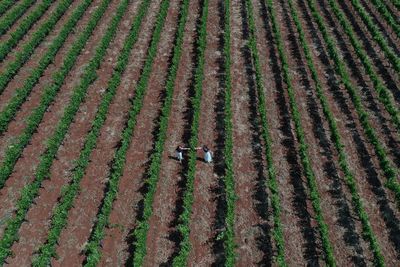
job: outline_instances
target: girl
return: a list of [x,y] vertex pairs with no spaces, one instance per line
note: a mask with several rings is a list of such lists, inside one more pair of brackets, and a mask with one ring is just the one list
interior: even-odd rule
[[176,149],[176,151],[175,149],[176,155],[177,161],[178,159],[180,163],[182,163],[183,157],[183,150],[187,150],[190,148],[185,148],[179,145]]
[[204,144],[202,148],[204,152],[204,161],[207,163],[211,163],[212,161],[212,154],[208,147],[205,145]]

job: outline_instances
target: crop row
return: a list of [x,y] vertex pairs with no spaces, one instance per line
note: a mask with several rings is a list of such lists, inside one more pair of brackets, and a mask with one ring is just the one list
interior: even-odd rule
[[170,2],[169,0],[162,0],[159,11],[157,16],[150,45],[147,52],[147,56],[139,79],[136,88],[135,93],[129,113],[129,117],[125,127],[122,133],[122,139],[120,142],[120,146],[116,152],[114,157],[104,198],[101,207],[97,216],[97,220],[94,226],[88,242],[85,249],[86,251],[86,259],[85,266],[96,266],[101,257],[100,246],[100,242],[104,237],[104,230],[108,223],[113,204],[118,192],[120,176],[122,176],[126,160],[126,154],[131,143],[134,131],[137,121],[137,117],[143,105],[143,101],[148,84],[154,60],[157,53],[158,46],[161,36],[162,31],[168,11]]
[[38,254],[33,263],[34,266],[44,266],[49,264],[51,257],[56,256],[55,248],[62,230],[66,226],[68,219],[68,212],[72,207],[76,196],[80,190],[80,183],[87,167],[90,161],[89,158],[95,146],[101,130],[106,119],[109,107],[114,97],[121,82],[121,78],[125,70],[128,63],[131,50],[138,38],[141,25],[151,1],[144,1],[139,8],[138,14],[135,17],[129,35],[125,41],[124,46],[119,56],[111,78],[108,82],[107,88],[92,124],[91,128],[85,139],[84,146],[80,154],[73,171],[71,181],[69,185],[64,187],[62,197],[53,212],[50,225],[50,229],[47,236],[47,241],[38,250]]
[[188,155],[188,170],[186,176],[186,190],[183,196],[183,202],[182,207],[183,211],[179,216],[178,221],[177,230],[181,237],[180,243],[179,245],[180,249],[177,255],[173,260],[173,266],[185,266],[187,263],[187,258],[191,249],[190,239],[189,241],[190,228],[189,226],[193,201],[194,182],[196,169],[196,152],[195,148],[197,147],[198,139],[198,133],[200,114],[200,107],[203,85],[204,73],[205,53],[207,42],[206,38],[207,36],[208,0],[204,0],[201,5],[202,6],[201,17],[198,27],[198,37],[196,41],[197,63],[194,76],[194,95],[191,99],[192,109],[193,114],[192,123],[190,131],[190,136],[189,145],[190,149]]
[[8,84],[11,80],[17,73],[19,69],[23,66],[33,53],[35,49],[54,27],[57,22],[66,11],[73,1],[71,0],[62,0],[58,6],[56,10],[52,16],[43,24],[41,26],[33,35],[29,42],[26,43],[15,55],[15,60],[9,63],[6,68],[4,72],[0,76],[0,93],[2,93]]
[[314,0],[307,0],[309,6],[313,16],[318,26],[324,40],[327,45],[329,54],[335,64],[335,68],[351,98],[360,121],[366,135],[370,142],[373,146],[378,157],[380,165],[388,181],[385,185],[390,189],[395,192],[397,202],[400,203],[400,186],[397,181],[397,171],[389,160],[384,147],[379,140],[375,130],[371,125],[369,121],[369,116],[362,105],[362,100],[355,89],[352,84],[344,63],[341,59],[336,48],[336,45],[330,36],[324,23],[323,19],[317,10],[316,5]]
[[144,197],[143,206],[143,210],[141,218],[138,220],[136,228],[134,232],[135,248],[133,262],[134,266],[142,266],[146,252],[146,242],[149,225],[148,221],[153,212],[152,206],[157,184],[159,179],[159,175],[161,164],[162,155],[164,148],[165,141],[167,136],[168,122],[171,108],[175,82],[181,56],[184,33],[186,23],[188,15],[189,5],[189,0],[183,0],[180,12],[178,24],[178,28],[176,32],[175,43],[173,50],[172,62],[169,68],[168,74],[165,85],[165,99],[161,111],[161,115],[159,121],[159,128],[155,142],[154,151],[150,157],[150,165],[146,177],[147,191]]
[[380,101],[385,107],[388,112],[391,116],[393,122],[397,130],[400,131],[400,113],[396,106],[394,105],[393,101],[393,97],[382,81],[378,76],[373,67],[372,63],[363,49],[359,41],[355,35],[352,29],[350,24],[343,13],[338,6],[336,1],[328,0],[329,3],[340,23],[345,32],[349,38],[354,50],[362,63],[366,72],[372,81],[375,89],[378,95]]
[[[95,50],[95,54],[88,64],[85,68],[79,84],[73,91],[72,96],[68,105],[65,109],[62,117],[56,128],[52,137],[48,140],[45,152],[41,155],[39,164],[35,172],[34,181],[30,184],[24,187],[20,198],[17,203],[16,217],[8,221],[4,235],[0,243],[0,264],[2,264],[7,256],[11,253],[10,248],[14,241],[18,240],[18,230],[25,218],[26,214],[39,191],[43,180],[48,179],[50,174],[50,168],[60,146],[78,110],[80,105],[85,98],[89,86],[96,80],[97,76],[96,72],[100,65],[106,53],[108,47],[115,36],[117,28],[128,6],[129,0],[124,0],[118,7],[117,11],[112,20],[104,36]],[[108,6],[106,2],[104,6]]]
[[13,170],[15,164],[21,155],[24,148],[28,144],[40,123],[49,105],[54,101],[57,94],[64,82],[67,76],[72,68],[90,36],[92,35],[93,31],[103,15],[111,0],[103,0],[103,1],[99,8],[95,11],[83,32],[79,36],[70,49],[65,57],[60,70],[53,74],[52,83],[44,88],[44,92],[39,104],[27,119],[26,122],[26,127],[21,135],[17,139],[15,143],[7,148],[2,165],[0,167],[0,188],[2,188]]
[[7,32],[14,22],[22,16],[29,7],[33,5],[36,1],[37,0],[23,0],[22,2],[17,5],[16,5],[0,19],[0,36],[1,36],[6,32]]
[[247,18],[249,25],[250,35],[250,39],[248,43],[252,56],[253,66],[254,64],[258,99],[259,103],[258,107],[260,115],[262,135],[265,144],[266,162],[267,160],[268,179],[266,183],[271,193],[271,203],[273,211],[273,222],[274,220],[273,237],[276,245],[277,253],[276,259],[279,266],[287,266],[285,259],[285,241],[283,236],[283,232],[281,218],[281,207],[276,172],[275,167],[273,163],[272,142],[271,136],[269,130],[267,113],[266,108],[266,103],[264,86],[257,46],[256,31],[253,8],[250,1],[246,0]]
[[394,68],[397,72],[400,72],[400,59],[399,57],[388,44],[387,41],[380,31],[378,27],[376,26],[372,20],[372,19],[361,4],[359,0],[351,0],[351,1],[353,5],[360,15],[360,16],[366,25],[369,31],[370,31],[373,38],[379,45],[392,64]]
[[294,123],[296,135],[299,142],[299,148],[300,156],[310,191],[310,197],[315,213],[322,242],[323,249],[326,256],[325,260],[328,266],[334,266],[336,265],[332,247],[329,240],[328,227],[324,220],[320,202],[320,197],[314,172],[313,172],[310,161],[305,137],[304,130],[301,124],[301,116],[297,106],[295,94],[290,75],[290,72],[287,57],[285,53],[284,45],[281,36],[279,27],[276,21],[276,17],[272,0],[266,0],[270,14],[273,30],[273,34],[276,42],[281,63],[281,67],[283,74],[283,78],[286,84],[289,97],[289,102]]
[[13,0],[3,0],[0,4],[0,16],[4,14],[14,3],[15,5],[15,1]]
[[39,81],[40,78],[43,74],[48,65],[53,62],[56,55],[59,50],[63,45],[68,36],[74,28],[79,20],[83,15],[86,10],[89,6],[93,0],[85,0],[77,7],[69,18],[67,22],[63,27],[57,37],[53,40],[48,49],[46,53],[41,58],[37,67],[33,69],[30,75],[24,82],[23,86],[15,91],[15,94],[11,100],[7,104],[0,113],[0,134],[2,134],[7,128],[10,121],[14,118],[17,111],[20,107],[26,100],[34,87]]
[[330,109],[327,98],[324,94],[320,80],[312,58],[311,52],[306,40],[303,28],[297,14],[296,8],[293,6],[292,0],[288,0],[288,2],[292,18],[295,23],[301,45],[302,46],[307,63],[308,69],[309,69],[316,88],[317,95],[322,107],[324,115],[329,125],[331,134],[331,138],[338,153],[339,160],[339,164],[344,174],[346,183],[352,195],[352,199],[354,206],[354,208],[360,219],[362,224],[363,233],[368,239],[375,258],[375,264],[379,267],[384,265],[382,253],[375,235],[372,230],[368,216],[364,209],[362,200],[358,193],[357,184],[354,175],[350,169],[348,162],[347,155],[343,145],[342,138],[338,129],[334,115]]
[[387,23],[391,26],[393,30],[400,39],[400,26],[397,22],[393,17],[393,15],[388,9],[385,4],[382,0],[371,0],[371,1],[385,19],[386,23]]
[[33,25],[45,12],[51,5],[55,0],[46,0],[41,3],[31,12],[23,19],[21,23],[15,31],[10,34],[11,37],[5,42],[0,44],[0,62],[2,62],[7,54],[14,48],[17,44]]
[[225,132],[224,143],[225,172],[224,183],[225,189],[227,210],[225,220],[224,242],[225,256],[225,266],[234,266],[236,257],[235,250],[236,245],[235,242],[234,228],[235,218],[235,203],[237,197],[235,193],[235,184],[233,166],[233,135],[232,110],[231,101],[232,97],[231,67],[231,47],[230,42],[231,38],[230,31],[230,0],[224,0],[224,29],[223,42],[224,46],[223,50],[224,62],[224,81],[225,91],[224,96],[225,100],[224,105],[224,128]]

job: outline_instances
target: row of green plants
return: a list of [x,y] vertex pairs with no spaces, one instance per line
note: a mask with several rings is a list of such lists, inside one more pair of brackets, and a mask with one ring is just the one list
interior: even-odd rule
[[341,79],[341,81],[344,85],[350,96],[354,105],[360,121],[366,135],[369,141],[373,146],[378,157],[380,166],[388,180],[385,185],[395,193],[396,200],[400,205],[400,186],[397,180],[397,171],[388,158],[385,147],[381,143],[375,130],[371,125],[369,121],[369,115],[365,110],[362,104],[362,100],[352,84],[351,80],[346,68],[345,64],[340,57],[335,43],[329,34],[322,17],[318,12],[316,7],[315,0],[307,0],[309,7],[316,22],[328,49],[328,53],[335,64],[335,70]]
[[21,2],[16,5],[11,9],[3,16],[0,19],[0,36],[1,36],[9,30],[16,20],[20,18],[26,11],[26,10],[36,2],[36,0],[22,0]]
[[30,116],[26,120],[26,127],[21,135],[17,137],[15,142],[6,149],[3,161],[0,167],[0,189],[3,188],[6,181],[11,174],[18,159],[21,155],[24,149],[29,143],[33,135],[36,131],[46,111],[50,105],[54,101],[57,94],[64,83],[67,76],[71,70],[84,47],[107,8],[111,1],[112,0],[103,0],[100,6],[93,14],[86,27],[73,44],[64,59],[62,65],[59,70],[52,75],[52,82],[44,88],[43,95],[38,106],[33,111]]
[[52,42],[49,47],[47,51],[41,58],[37,67],[32,70],[30,75],[24,82],[22,87],[16,89],[15,94],[12,98],[3,109],[0,113],[0,134],[4,133],[6,130],[10,121],[14,118],[16,113],[29,96],[34,87],[39,81],[47,67],[53,62],[55,57],[59,50],[63,45],[69,35],[73,30],[78,22],[85,12],[93,0],[84,0],[74,11],[71,15],[66,23],[63,27],[58,35]]
[[160,5],[160,8],[156,20],[152,37],[145,62],[135,90],[135,95],[131,103],[128,120],[122,134],[122,139],[119,147],[115,153],[109,176],[108,184],[106,185],[107,191],[103,199],[103,202],[97,216],[96,222],[94,226],[88,242],[85,248],[86,259],[85,266],[96,266],[101,258],[100,242],[104,238],[105,228],[108,224],[110,215],[112,210],[113,203],[118,193],[120,177],[122,176],[126,160],[126,155],[132,140],[132,138],[137,121],[137,116],[141,110],[143,105],[143,100],[146,93],[154,60],[157,54],[158,46],[170,4],[170,0],[163,0]]
[[15,0],[3,0],[2,2],[1,0],[0,7],[0,16],[2,15],[9,10],[9,8],[13,6],[14,3],[15,5]]
[[357,11],[367,27],[371,34],[373,38],[379,45],[384,52],[385,54],[392,64],[392,65],[397,72],[400,72],[400,60],[399,55],[397,55],[389,45],[386,39],[381,32],[378,27],[373,21],[371,17],[366,11],[364,7],[362,5],[359,0],[351,0],[352,3],[354,7]]
[[20,68],[26,63],[33,53],[35,49],[43,40],[50,32],[53,29],[57,22],[66,11],[73,1],[71,0],[62,0],[55,11],[39,29],[33,34],[31,39],[27,43],[22,46],[20,51],[15,54],[15,59],[9,63],[7,65],[4,72],[0,76],[0,93],[2,93],[8,84],[17,73]]
[[398,37],[400,38],[400,26],[399,24],[393,16],[397,16],[390,11],[392,10],[389,10],[383,0],[371,0],[371,1],[380,13],[385,19],[386,23],[391,26],[391,27]]
[[285,259],[285,243],[281,219],[281,208],[278,183],[277,180],[276,170],[273,163],[272,142],[271,136],[269,130],[267,111],[266,108],[267,102],[265,98],[265,91],[259,56],[257,46],[256,30],[253,8],[251,2],[246,0],[247,18],[249,25],[250,38],[248,42],[248,46],[251,52],[253,64],[254,65],[258,100],[259,102],[258,107],[258,111],[260,114],[262,135],[265,145],[265,150],[268,174],[268,178],[266,184],[271,194],[271,204],[273,212],[273,216],[274,226],[272,230],[272,235],[275,241],[277,253],[276,257],[276,261],[279,266],[287,266]]
[[105,123],[109,107],[113,100],[119,86],[121,82],[121,78],[127,67],[132,48],[138,39],[140,29],[143,20],[149,8],[150,1],[144,1],[139,8],[138,12],[133,21],[130,31],[119,56],[111,78],[108,82],[107,89],[100,104],[90,130],[85,139],[84,146],[80,153],[79,157],[74,168],[71,181],[68,185],[63,188],[63,192],[58,204],[53,211],[49,230],[46,241],[38,250],[37,256],[33,261],[33,266],[45,266],[49,264],[52,257],[56,257],[56,245],[62,231],[67,224],[69,211],[73,206],[74,201],[80,189],[80,183],[85,173],[85,171],[90,161],[90,156],[96,145],[101,129]]
[[266,0],[272,24],[274,40],[275,39],[281,64],[281,69],[283,73],[283,78],[287,86],[287,90],[289,97],[289,103],[295,127],[295,131],[299,144],[299,151],[301,160],[305,175],[307,178],[311,201],[315,214],[322,243],[322,246],[325,253],[325,261],[328,266],[336,266],[336,261],[329,238],[328,227],[323,217],[323,215],[320,200],[321,198],[319,194],[315,174],[312,169],[303,127],[302,128],[301,117],[296,101],[296,97],[292,83],[288,61],[280,31],[279,26],[277,22],[272,0]]
[[362,224],[363,235],[368,239],[371,249],[373,252],[375,265],[380,266],[384,266],[384,259],[382,255],[382,252],[375,235],[371,227],[370,221],[364,207],[363,202],[358,192],[357,186],[357,182],[354,175],[349,166],[348,161],[347,154],[344,148],[341,135],[338,129],[335,117],[331,110],[327,99],[323,91],[323,87],[319,78],[318,73],[313,61],[312,54],[306,40],[305,34],[297,13],[296,8],[293,4],[292,0],[288,0],[291,16],[296,26],[299,37],[300,43],[303,49],[308,68],[310,72],[315,85],[317,96],[320,102],[325,117],[329,125],[331,135],[331,139],[333,142],[339,158],[339,165],[344,174],[345,181],[351,193],[354,208]]
[[359,41],[352,30],[351,26],[344,13],[340,10],[336,1],[328,0],[329,3],[334,13],[348,37],[353,47],[355,52],[359,58],[364,67],[365,71],[370,78],[378,95],[379,100],[385,107],[388,112],[391,116],[392,121],[398,131],[400,131],[400,113],[399,111],[393,102],[393,97],[390,92],[386,87],[374,69],[373,64],[362,47]]
[[[65,109],[62,117],[55,129],[53,136],[48,139],[45,151],[40,157],[40,161],[36,169],[34,176],[34,181],[23,188],[21,195],[17,203],[17,207],[14,217],[7,221],[3,237],[0,241],[0,264],[3,264],[5,260],[11,253],[11,246],[18,238],[18,231],[25,219],[26,214],[31,206],[35,198],[38,194],[43,181],[49,179],[51,166],[60,146],[61,145],[70,126],[78,110],[80,105],[85,99],[88,87],[97,79],[97,71],[106,54],[107,49],[114,38],[120,22],[128,6],[129,0],[121,2],[106,31],[99,44],[95,49],[95,53],[89,63],[85,68],[79,83],[74,89],[68,105]],[[108,6],[105,2],[103,6]]]
[[235,190],[235,183],[233,167],[233,136],[232,107],[231,103],[232,95],[231,59],[231,38],[230,29],[231,31],[230,21],[231,17],[230,12],[230,6],[231,8],[230,0],[224,0],[224,17],[223,42],[224,72],[224,84],[225,88],[224,97],[224,128],[225,132],[224,143],[225,175],[224,179],[225,195],[227,208],[225,220],[225,229],[223,233],[224,239],[225,261],[225,266],[234,266],[236,258],[235,248],[236,248],[234,227],[235,221],[235,204],[237,197]]
[[159,121],[159,129],[155,143],[153,152],[150,158],[150,165],[146,177],[147,191],[144,197],[143,208],[143,215],[138,221],[134,232],[135,248],[133,260],[133,266],[142,266],[147,251],[146,244],[147,235],[149,228],[149,220],[153,213],[153,208],[152,206],[157,184],[158,183],[162,157],[165,141],[167,137],[168,124],[173,97],[174,87],[182,51],[182,47],[185,28],[189,11],[189,0],[183,0],[179,15],[178,26],[175,37],[175,44],[173,48],[173,54],[171,64],[169,67],[168,73],[165,84],[165,99],[161,111],[161,115]]
[[203,86],[204,73],[205,53],[207,43],[206,39],[207,35],[208,1],[209,0],[204,0],[201,4],[202,9],[200,21],[197,32],[196,49],[197,59],[194,77],[194,95],[190,100],[192,106],[191,109],[193,114],[192,123],[190,130],[190,136],[189,145],[190,149],[188,155],[188,170],[186,174],[186,189],[183,196],[183,205],[182,203],[183,212],[179,215],[177,227],[176,228],[181,237],[178,254],[174,258],[172,264],[174,266],[186,266],[189,253],[191,249],[191,246],[189,238],[190,232],[190,219],[192,211],[194,183],[196,168],[196,149],[198,142],[198,134],[200,114],[200,108]]
[[10,34],[10,38],[6,41],[0,44],[0,62],[2,62],[7,54],[16,46],[19,40],[21,40],[28,31],[33,26],[35,22],[39,20],[40,18],[48,9],[55,0],[45,0],[38,5],[35,9],[26,16],[18,26],[18,28]]

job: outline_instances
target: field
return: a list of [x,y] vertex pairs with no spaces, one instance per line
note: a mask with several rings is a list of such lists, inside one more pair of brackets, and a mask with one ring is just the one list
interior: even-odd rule
[[[357,266],[399,266],[400,257],[400,0],[136,0],[0,0],[0,266]],[[203,151],[194,149],[206,144],[213,152],[213,163],[203,161]],[[175,149],[179,144],[188,148],[181,163],[175,158]]]

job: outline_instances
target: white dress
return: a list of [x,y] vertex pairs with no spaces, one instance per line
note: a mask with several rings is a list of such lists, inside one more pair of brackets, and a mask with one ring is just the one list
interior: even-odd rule
[[211,153],[212,152],[208,151],[206,152],[205,152],[204,156],[204,160],[208,163],[212,162],[212,158]]
[[179,161],[182,161],[183,160],[183,156],[182,151],[176,151],[176,156]]

